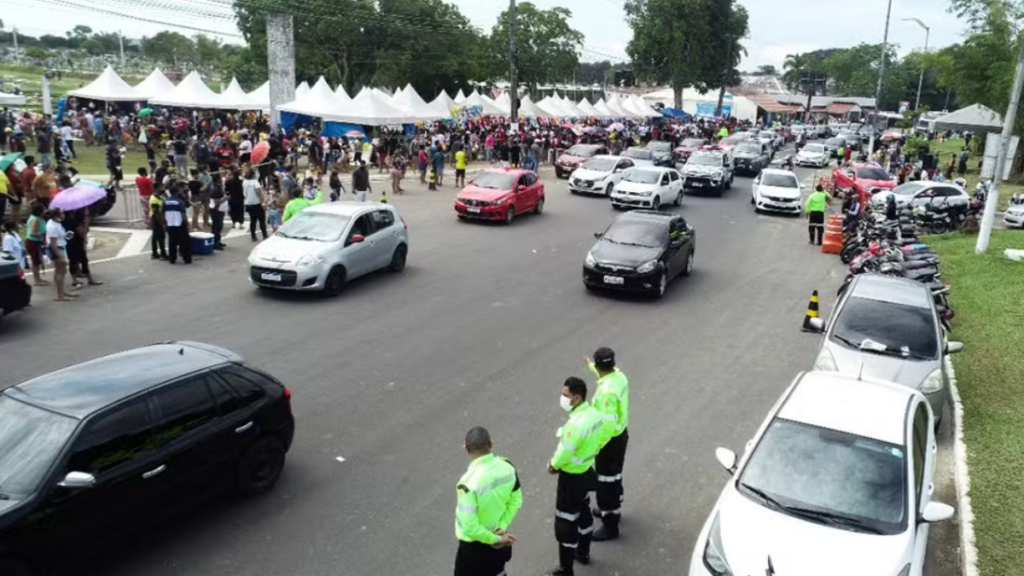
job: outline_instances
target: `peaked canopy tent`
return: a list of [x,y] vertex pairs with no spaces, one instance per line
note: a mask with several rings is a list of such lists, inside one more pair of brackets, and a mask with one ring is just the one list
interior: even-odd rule
[[586,116],[600,119],[604,116],[599,112],[584,98],[576,105],[580,110],[585,113]]
[[608,108],[615,114],[617,118],[625,118],[632,119],[637,117],[638,115],[625,109],[619,99],[615,97],[611,97],[607,102]]
[[128,84],[108,65],[98,77],[84,87],[71,91],[68,95],[80,98],[107,101],[118,101],[127,102],[147,100],[147,96],[140,93],[134,88]]
[[327,84],[322,77],[315,85],[301,96],[297,96],[293,101],[279,106],[277,110],[314,117],[327,118],[342,112],[342,102],[340,98]]
[[159,68],[155,68],[145,79],[135,86],[135,90],[140,94],[146,96],[147,99],[171,92],[175,86],[162,72]]
[[635,94],[630,96],[628,102],[631,106],[633,110],[648,118],[655,118],[664,117],[659,113],[637,96]]
[[560,101],[548,96],[537,102],[535,105],[550,116],[556,118],[563,118],[567,116],[567,112],[562,108]]
[[378,94],[372,91],[364,91],[343,106],[340,112],[329,117],[325,116],[324,120],[369,125],[395,125],[415,122],[417,119],[409,114],[395,107]]
[[599,112],[602,118],[609,119],[616,118],[620,117],[607,105],[603,97],[598,102],[594,104],[594,108]]
[[511,99],[508,93],[503,91],[498,97],[494,99],[495,104],[500,108],[504,110],[508,110],[509,115],[511,112]]
[[528,118],[543,118],[545,119],[552,118],[552,115],[544,111],[534,104],[528,95],[524,95],[520,100],[518,112],[519,117]]
[[308,93],[310,89],[309,85],[306,81],[302,81],[296,88],[295,92],[295,96],[296,100],[297,100]]
[[238,83],[236,78],[233,77],[227,87],[221,92],[219,96],[222,103],[222,108],[228,108],[242,110],[253,109],[253,103],[247,94],[243,91]]
[[468,98],[460,88],[453,101],[457,104],[461,104]]
[[442,114],[441,118],[447,119],[452,117],[451,112],[452,107],[456,107],[457,105],[453,99],[443,90],[441,92],[429,105],[433,108],[440,114]]
[[484,99],[478,92],[474,91],[462,102],[458,104],[465,107],[474,106],[481,106],[483,116],[502,116],[503,114],[502,110],[495,104]]
[[352,99],[349,95],[345,90],[343,85],[339,84],[334,92],[345,101],[349,101]]
[[947,130],[1000,133],[1003,126],[1003,118],[1000,114],[981,104],[975,104],[929,121],[933,130]]
[[246,95],[246,100],[248,103],[249,109],[270,110],[270,102],[269,81],[268,81]]
[[480,97],[486,102],[492,105],[501,111],[500,116],[510,116],[511,112],[511,101],[505,102],[500,102],[497,100],[491,98],[484,94],[481,94]]
[[437,120],[442,117],[439,111],[425,102],[412,87],[408,84],[405,88],[397,91],[390,101],[393,106],[409,114],[418,120],[427,121]]
[[560,103],[563,109],[568,113],[570,117],[579,118],[583,118],[588,116],[588,114],[577,106],[572,100],[567,97],[563,97]]
[[197,72],[192,71],[170,92],[149,99],[150,103],[163,106],[190,108],[211,108],[218,109],[225,108],[219,95],[211,90],[202,80]]

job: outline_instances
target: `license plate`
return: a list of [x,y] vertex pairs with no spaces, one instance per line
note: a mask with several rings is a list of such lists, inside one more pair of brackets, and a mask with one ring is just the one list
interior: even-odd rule
[[261,274],[261,280],[279,282],[283,279],[282,278],[281,274],[265,272]]
[[695,187],[702,187],[704,184],[705,183],[698,181],[697,181],[690,183]]
[[471,207],[466,210],[470,213],[479,213],[481,212],[480,208],[475,208]]
[[620,277],[612,276],[603,276],[603,282],[607,284],[618,285],[624,285],[624,278]]

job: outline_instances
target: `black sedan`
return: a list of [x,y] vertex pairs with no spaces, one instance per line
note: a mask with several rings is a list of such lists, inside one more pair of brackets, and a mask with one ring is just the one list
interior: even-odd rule
[[692,272],[694,262],[695,240],[695,231],[679,214],[641,210],[637,210],[619,216],[604,232],[595,234],[598,241],[587,254],[583,270],[583,281],[587,289],[596,290],[603,289],[646,293],[658,298],[664,295],[668,283],[678,275],[687,276]]
[[0,316],[25,308],[29,305],[31,300],[32,288],[26,281],[24,271],[15,257],[8,253],[0,251]]

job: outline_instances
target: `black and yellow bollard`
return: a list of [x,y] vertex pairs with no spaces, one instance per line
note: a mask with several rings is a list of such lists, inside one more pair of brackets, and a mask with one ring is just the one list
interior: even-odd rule
[[385,204],[389,202],[388,201],[386,195],[386,191],[384,190],[382,190],[382,196],[380,202]]
[[811,324],[811,318],[819,318],[819,298],[818,291],[814,290],[810,299],[803,324],[801,330],[805,332],[818,332]]
[[429,184],[428,189],[432,191],[437,191],[436,180],[436,171],[433,169],[431,169],[429,180]]

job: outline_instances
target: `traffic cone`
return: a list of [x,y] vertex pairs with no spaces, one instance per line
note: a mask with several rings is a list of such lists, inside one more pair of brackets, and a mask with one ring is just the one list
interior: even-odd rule
[[816,332],[810,324],[810,319],[819,317],[819,301],[818,290],[813,290],[801,330],[805,332]]
[[428,189],[432,191],[437,191],[436,180],[436,171],[432,169],[430,173],[429,184]]

